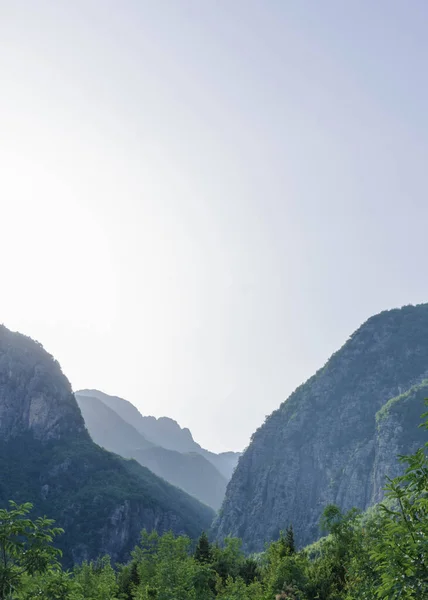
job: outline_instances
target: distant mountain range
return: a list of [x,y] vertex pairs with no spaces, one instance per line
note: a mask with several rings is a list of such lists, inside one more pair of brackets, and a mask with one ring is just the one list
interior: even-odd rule
[[145,417],[128,401],[115,396],[110,396],[97,390],[82,390],[74,393],[91,437],[99,445],[124,457],[134,458],[162,478],[185,491],[216,510],[220,507],[224,497],[228,480],[240,454],[231,452],[217,455],[201,448],[193,439],[189,430],[181,428],[176,421],[165,417],[157,419],[153,417]]
[[205,449],[195,442],[189,429],[183,428],[174,420],[168,417],[156,418],[152,416],[143,416],[135,406],[127,400],[95,390],[86,389],[75,392],[78,397],[89,396],[99,399],[113,410],[126,422],[130,424],[143,436],[154,445],[182,453],[195,452],[207,458],[228,481],[236,466],[241,453],[232,451],[216,454]]

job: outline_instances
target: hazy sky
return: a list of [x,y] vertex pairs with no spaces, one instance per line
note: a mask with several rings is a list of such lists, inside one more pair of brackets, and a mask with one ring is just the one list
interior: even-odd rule
[[367,317],[385,308],[428,301],[427,253],[428,207],[428,3],[424,0],[322,0],[0,0],[0,323],[38,339],[59,360],[74,389],[93,387],[130,399],[144,414],[169,415],[191,429],[196,440],[212,450],[242,449],[266,416],[329,357]]

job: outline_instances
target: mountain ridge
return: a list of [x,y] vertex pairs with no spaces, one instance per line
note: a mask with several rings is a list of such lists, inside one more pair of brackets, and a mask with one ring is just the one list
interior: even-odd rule
[[[386,470],[394,470],[396,463],[395,455],[383,452],[375,477],[374,470],[376,453],[383,445],[388,427],[378,432],[375,414],[389,401],[422,382],[428,375],[428,304],[385,311],[368,319],[315,374],[293,392],[253,435],[249,446],[241,458],[228,486],[224,503],[213,527],[213,534],[218,540],[232,534],[242,538],[248,551],[257,551],[263,548],[265,542],[278,536],[280,530],[292,523],[299,544],[309,543],[319,536],[318,524],[322,509],[328,504],[338,504],[344,511],[354,506],[364,509],[383,496],[379,487]],[[402,421],[401,428],[413,430],[413,426]],[[411,449],[407,440],[403,450]],[[424,411],[421,403],[419,414]]]
[[217,454],[205,449],[195,441],[189,429],[181,427],[175,420],[168,417],[143,416],[137,407],[127,400],[118,396],[113,396],[95,389],[85,389],[74,392],[78,396],[89,396],[98,398],[118,414],[124,420],[131,425],[148,440],[157,446],[183,453],[196,452],[200,454],[210,461],[214,467],[229,481],[241,453],[230,451]]
[[224,497],[227,481],[214,466],[201,454],[195,452],[183,453],[157,446],[151,442],[99,398],[76,392],[76,399],[82,412],[88,430],[93,440],[101,446],[126,458],[134,458],[142,465],[148,468],[155,474],[188,493],[215,510],[219,508]]

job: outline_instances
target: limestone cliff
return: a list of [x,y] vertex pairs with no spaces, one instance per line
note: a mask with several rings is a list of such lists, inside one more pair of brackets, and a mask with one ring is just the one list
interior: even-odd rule
[[83,419],[72,393],[71,387],[56,361],[38,343],[23,335],[14,333],[0,324],[0,439],[5,440],[30,431],[36,439],[47,440],[72,435],[88,439]]
[[374,449],[373,480],[371,504],[377,503],[383,498],[382,490],[386,477],[392,479],[402,473],[402,464],[396,460],[396,456],[412,454],[427,441],[427,433],[425,429],[419,427],[425,398],[428,398],[428,380],[424,380],[421,384],[412,387],[407,392],[389,400],[376,414],[376,431]]

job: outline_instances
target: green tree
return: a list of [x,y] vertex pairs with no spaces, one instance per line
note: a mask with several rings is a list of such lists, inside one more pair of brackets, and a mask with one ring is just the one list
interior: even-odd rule
[[373,600],[376,596],[376,591],[380,585],[380,580],[378,575],[375,570],[375,564],[371,557],[371,552],[378,543],[380,538],[383,534],[386,516],[382,513],[377,505],[367,511],[361,518],[360,526],[356,532],[354,544],[347,567],[346,584],[347,595],[345,600]]
[[[408,465],[403,475],[389,481],[386,487],[388,503],[384,503],[380,506],[384,514],[383,531],[371,553],[371,557],[374,562],[376,571],[380,578],[381,583],[376,592],[378,598],[393,600],[398,598],[408,600],[428,598],[428,442],[411,456],[403,456],[399,459]],[[421,426],[428,430],[428,412],[421,416],[426,420]]]
[[289,554],[294,554],[296,550],[295,545],[294,537],[294,533],[292,525],[290,523],[289,528],[288,526],[286,530],[285,541],[286,545]]
[[250,584],[259,578],[259,567],[257,561],[251,557],[247,557],[243,562],[239,569],[239,575],[248,586]]
[[200,537],[197,544],[194,555],[195,560],[201,563],[210,563],[212,559],[212,550],[211,545],[205,532],[203,532]]
[[234,579],[238,576],[245,559],[245,556],[242,550],[242,542],[239,538],[229,537],[224,540],[224,546],[220,547],[217,543],[213,548],[213,552],[212,567],[221,578],[224,583],[229,576]]
[[271,543],[267,548],[263,560],[263,564],[261,572],[261,577],[265,592],[265,599],[269,600],[281,595],[286,590],[293,589],[299,595],[295,596],[300,600],[305,597],[303,593],[307,583],[306,571],[309,563],[308,557],[303,553],[298,553],[290,554],[282,531],[280,539]]
[[20,600],[34,600],[38,598],[42,600],[86,600],[87,597],[83,595],[81,586],[76,582],[71,573],[66,572],[59,568],[49,569],[42,574],[25,576],[23,580],[22,588],[17,597]]
[[224,583],[220,581],[217,590],[217,598],[220,600],[262,600],[262,590],[261,585],[257,582],[248,586],[245,583],[242,578],[238,577],[235,579],[229,576]]
[[60,550],[52,546],[52,542],[57,535],[63,533],[62,529],[53,527],[54,521],[45,517],[41,517],[33,521],[27,517],[32,508],[32,504],[28,503],[19,505],[11,501],[9,510],[0,508],[0,600],[11,598],[13,593],[20,589],[26,574],[31,575],[39,573],[45,573],[50,567],[59,567],[58,558],[61,554]]
[[291,524],[290,526],[287,527],[286,532],[280,531],[280,536],[277,542],[277,549],[281,557],[284,557],[295,553],[296,551],[294,537],[294,532]]
[[133,596],[133,593],[138,586],[140,582],[140,577],[138,571],[138,564],[134,557],[129,564],[125,565],[118,565],[118,574],[117,578],[119,589],[119,596],[125,600],[132,600]]
[[169,532],[161,536],[154,534],[143,533],[141,544],[133,553],[133,558],[136,562],[139,580],[138,585],[134,589],[132,597],[136,600],[194,600],[210,600],[212,593],[210,585],[213,576],[209,565],[197,561],[190,553],[191,542],[189,538],[182,536],[175,537],[173,533]]
[[75,568],[75,580],[79,583],[83,593],[84,598],[92,600],[117,600],[119,589],[115,571],[111,566],[109,557],[106,556],[99,560],[94,562],[84,562],[82,565]]
[[321,520],[321,528],[330,532],[330,538],[325,542],[324,549],[325,549],[324,556],[328,562],[331,570],[332,582],[335,588],[340,592],[345,589],[348,566],[352,556],[358,542],[359,534],[359,526],[360,512],[354,508],[344,514],[341,511],[336,505],[328,505],[324,511]]

